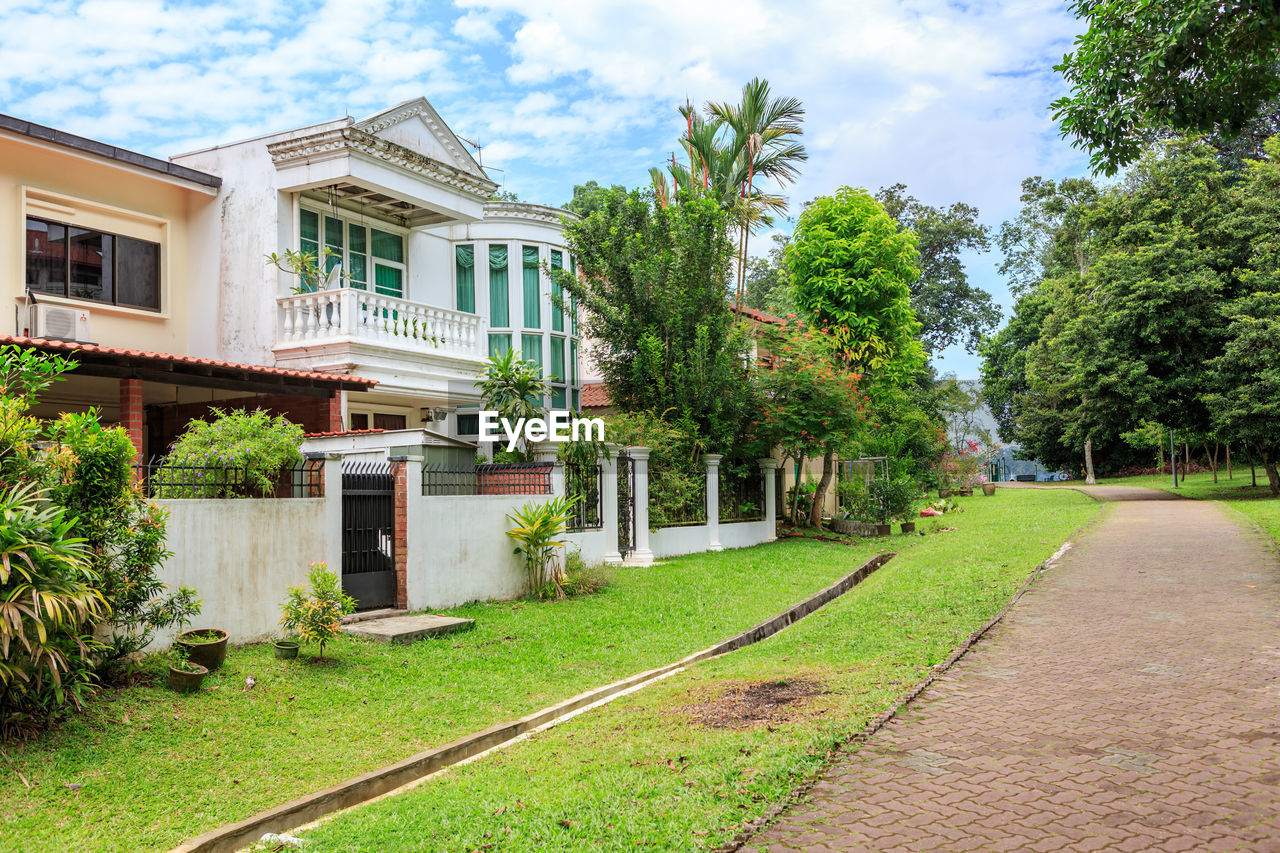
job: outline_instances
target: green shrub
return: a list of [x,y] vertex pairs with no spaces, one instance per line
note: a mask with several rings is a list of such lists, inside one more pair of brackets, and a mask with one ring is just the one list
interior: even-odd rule
[[564,568],[557,559],[557,549],[567,543],[557,538],[566,532],[568,520],[579,497],[558,496],[544,502],[529,502],[507,515],[515,526],[506,533],[517,543],[514,553],[523,557],[525,562],[529,592],[539,597],[563,597]]
[[861,497],[855,511],[855,517],[863,521],[885,524],[894,519],[903,520],[909,517],[920,496],[919,485],[913,481],[905,479],[891,480],[877,479],[868,484],[865,492]]
[[582,560],[580,552],[575,549],[567,552],[565,557],[564,578],[561,584],[564,595],[568,597],[596,594],[608,586],[609,578],[603,566],[588,565]]
[[6,736],[37,727],[69,706],[80,708],[94,682],[93,657],[100,647],[93,637],[95,625],[111,612],[106,599],[94,585],[97,579],[90,567],[85,542],[73,533],[73,519],[65,508],[47,504],[39,491],[30,485],[13,487],[0,494],[0,629],[0,730]]
[[705,468],[701,458],[705,444],[693,422],[683,419],[673,424],[663,420],[653,412],[633,412],[607,415],[605,433],[607,442],[628,446],[645,446],[651,448],[648,466],[649,474],[649,523],[653,530],[684,520],[701,517],[705,514]]
[[164,497],[217,498],[268,496],[274,493],[276,479],[280,471],[302,462],[303,429],[282,416],[273,417],[264,410],[227,412],[214,408],[212,421],[194,420],[174,443],[165,459],[165,466],[153,473],[153,479]]
[[110,629],[105,634],[98,665],[109,675],[126,663],[134,653],[147,648],[157,630],[183,624],[199,612],[200,604],[193,589],[182,587],[172,592],[155,574],[171,553],[165,547],[167,512],[140,496],[134,484],[132,466],[135,450],[127,434],[120,427],[104,428],[93,413],[65,414],[49,429],[55,443],[46,456],[54,484],[49,493],[54,503],[66,508],[75,517],[74,532],[85,539],[89,564],[97,579],[96,585],[111,608]]
[[356,602],[342,592],[339,577],[323,562],[314,562],[310,564],[309,574],[310,592],[300,586],[290,586],[286,600],[282,605],[282,614],[279,623],[285,631],[293,632],[305,643],[319,643],[319,657],[323,660],[325,644],[341,633],[341,617],[354,611]]

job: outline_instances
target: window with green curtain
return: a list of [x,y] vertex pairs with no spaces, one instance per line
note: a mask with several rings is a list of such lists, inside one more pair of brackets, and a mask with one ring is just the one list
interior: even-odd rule
[[326,216],[324,221],[325,233],[325,248],[331,253],[325,260],[323,267],[326,272],[331,270],[336,266],[342,263],[344,242],[343,237],[343,224],[341,220]]
[[[506,327],[510,326],[509,309],[508,265],[508,247],[504,244],[490,244],[489,249],[489,284],[490,306],[490,325],[494,327]],[[510,339],[508,335],[507,347],[510,348]]]
[[[300,212],[299,232],[300,236],[299,248],[301,252],[310,254],[318,259],[320,247],[319,240],[320,218],[318,213],[303,208]],[[300,276],[300,286],[305,291],[315,291],[318,282],[307,280],[307,276]]]
[[403,298],[403,271],[397,268],[381,265],[375,265],[375,292],[381,295],[389,296]]
[[489,334],[489,350],[490,356],[502,356],[511,349],[512,336],[509,334]]
[[403,238],[399,235],[370,228],[372,235],[372,254],[377,258],[397,263],[404,263],[404,253]]
[[521,351],[523,360],[536,362],[540,368],[544,366],[542,343],[542,336],[538,334],[523,334],[521,342]]
[[456,260],[456,303],[458,311],[475,313],[475,288],[474,245],[458,245],[455,252]]
[[553,336],[550,340],[550,357],[549,376],[554,377],[554,381],[565,382],[567,375],[565,371],[565,339]]
[[577,368],[578,356],[578,343],[572,340],[570,343],[569,368],[569,384],[574,385],[578,384]]
[[[552,303],[552,331],[564,331],[564,313],[556,301],[562,294],[562,288],[559,282],[553,276],[551,285]],[[559,251],[550,251],[550,265],[553,270],[561,270],[563,266],[563,254]]]
[[571,408],[575,411],[581,411],[580,404],[580,391],[574,390],[571,394]]
[[[576,297],[571,295],[570,306],[570,316],[571,334],[578,335],[578,317]],[[571,273],[576,277],[576,263],[571,255],[569,261],[569,268]]]
[[354,224],[350,224],[348,228],[348,264],[349,286],[362,290],[367,289],[368,280],[367,257],[367,231],[365,227]]
[[524,246],[522,255],[523,259],[523,284],[524,328],[541,329],[540,298],[540,286],[538,265],[539,261],[539,253],[537,247]]
[[566,389],[563,387],[557,387],[552,389],[551,408],[556,409],[566,409]]

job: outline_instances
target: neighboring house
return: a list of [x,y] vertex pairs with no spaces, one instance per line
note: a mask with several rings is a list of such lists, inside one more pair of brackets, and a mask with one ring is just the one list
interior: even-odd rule
[[[14,298],[13,333],[2,341],[63,351],[78,341],[82,368],[47,399],[38,414],[99,407],[105,420],[128,425],[143,456],[161,453],[186,423],[214,406],[257,405],[290,417],[311,433],[422,428],[450,437],[474,438],[477,429],[475,378],[490,354],[514,347],[542,365],[553,389],[546,403],[557,408],[580,406],[579,340],[574,316],[555,307],[548,268],[573,268],[563,239],[562,211],[537,205],[490,200],[496,186],[426,100],[417,98],[359,122],[349,117],[181,155],[167,162],[0,115],[0,203],[0,284]],[[326,280],[308,282],[268,264],[268,255],[290,249],[333,253]]]
[[51,352],[75,352],[79,367],[44,396],[34,414],[44,417],[96,408],[104,421],[125,426],[140,456],[161,453],[189,418],[215,405],[230,406],[250,403],[292,412],[307,429],[324,430],[339,425],[343,394],[372,387],[372,380],[320,371],[283,370],[270,361],[230,361],[200,347],[195,339],[205,320],[200,298],[216,285],[217,252],[199,238],[204,224],[216,217],[220,177],[9,117],[0,115],[0,292],[12,308],[11,324],[0,325],[0,342]]
[[[545,269],[573,266],[563,242],[562,210],[530,204],[490,200],[496,187],[429,103],[421,97],[359,121],[349,117],[181,155],[173,162],[221,176],[216,217],[203,221],[202,239],[219,246],[217,285],[203,295],[205,316],[211,319],[196,345],[223,358],[354,375],[378,380],[376,391],[344,402],[344,422],[349,429],[405,429],[427,425],[444,434],[467,437],[477,434],[475,377],[491,354],[514,348],[542,365],[554,391],[546,403],[554,407],[576,406],[580,391],[576,323],[552,304],[553,287]],[[289,249],[332,253],[328,266],[341,266],[324,282],[305,282],[266,263],[266,255]]]

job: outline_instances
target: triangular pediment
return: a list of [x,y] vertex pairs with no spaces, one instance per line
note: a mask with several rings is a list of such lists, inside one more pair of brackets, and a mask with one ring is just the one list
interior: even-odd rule
[[457,137],[425,98],[418,98],[401,104],[357,122],[355,128],[480,178],[488,180],[487,175],[468,151],[466,145]]

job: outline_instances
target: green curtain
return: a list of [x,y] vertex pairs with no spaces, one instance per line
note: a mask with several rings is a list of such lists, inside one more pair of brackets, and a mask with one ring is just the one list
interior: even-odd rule
[[[552,302],[552,331],[564,331],[564,311],[558,307],[557,298],[562,297],[562,285],[553,277],[551,286]],[[563,266],[563,254],[558,251],[551,251],[550,256],[550,265],[553,270],[561,270]]]
[[550,340],[550,360],[549,375],[555,382],[567,382],[567,377],[565,366],[565,339],[553,336]]
[[511,349],[511,334],[489,334],[489,348],[490,356],[501,356]]
[[521,355],[523,360],[535,362],[540,367],[544,367],[542,343],[542,336],[538,334],[523,334],[521,341]]
[[474,245],[458,245],[456,249],[456,270],[457,310],[470,313],[475,313],[475,282],[474,259]]
[[540,286],[538,264],[540,258],[537,247],[524,246],[523,251],[523,280],[524,328],[541,329],[540,300]]
[[497,245],[491,244],[489,248],[489,261],[490,273],[489,284],[490,306],[490,326],[495,327],[506,327],[510,326],[509,311],[508,263],[508,249],[505,244]]

